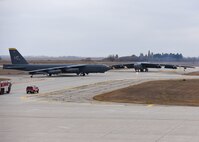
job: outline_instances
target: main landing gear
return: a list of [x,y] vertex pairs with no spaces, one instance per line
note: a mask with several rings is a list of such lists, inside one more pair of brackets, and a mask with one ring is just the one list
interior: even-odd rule
[[[47,76],[51,77],[53,75],[51,74],[47,74]],[[33,74],[32,73],[30,77],[33,78]]]
[[80,74],[80,76],[84,76],[89,74],[90,73],[86,73],[82,72],[83,73],[77,73],[78,77]]
[[135,69],[136,72],[148,72],[148,68],[144,68],[146,69]]

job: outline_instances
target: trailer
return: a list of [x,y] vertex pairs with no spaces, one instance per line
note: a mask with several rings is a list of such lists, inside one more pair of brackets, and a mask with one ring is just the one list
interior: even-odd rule
[[12,85],[10,81],[0,81],[0,95],[5,94],[9,94],[11,90],[11,87]]

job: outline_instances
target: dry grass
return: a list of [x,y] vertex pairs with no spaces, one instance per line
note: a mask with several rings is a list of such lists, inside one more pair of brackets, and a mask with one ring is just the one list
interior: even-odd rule
[[185,75],[198,76],[199,76],[199,72],[193,72],[189,73],[185,74]]
[[23,71],[11,70],[5,70],[0,68],[0,75],[17,75],[28,74]]
[[94,97],[95,100],[102,101],[114,102],[125,103],[149,104],[173,105],[182,105],[195,106],[199,106],[199,80],[169,80],[165,81],[154,81],[148,82],[133,86],[118,90],[108,93],[100,95]]
[[10,80],[11,79],[4,78],[0,78],[0,81]]

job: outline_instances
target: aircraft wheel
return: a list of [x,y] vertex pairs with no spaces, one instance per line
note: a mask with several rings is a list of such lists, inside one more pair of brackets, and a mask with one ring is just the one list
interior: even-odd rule
[[83,76],[87,75],[83,72],[79,74],[81,75],[79,76]]

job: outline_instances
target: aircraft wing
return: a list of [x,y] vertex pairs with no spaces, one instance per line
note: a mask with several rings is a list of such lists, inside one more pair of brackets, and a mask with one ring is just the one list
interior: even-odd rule
[[113,65],[111,67],[115,69],[119,69],[127,67],[125,68],[136,68],[137,66],[141,66],[147,68],[161,68],[160,64],[148,63],[127,63],[123,64],[119,64]]
[[77,65],[72,65],[62,66],[49,68],[34,70],[30,71],[29,74],[47,74],[52,73],[52,74],[56,73],[60,73],[64,70],[67,70],[73,68],[78,68],[78,69],[82,68],[86,66],[85,64],[81,64]]
[[162,64],[148,63],[141,63],[142,66],[148,68],[159,68],[163,67],[167,69],[176,69],[180,67],[183,68],[187,69],[185,68],[194,68],[196,67],[181,65],[167,64]]
[[[160,64],[150,63],[140,63],[140,65],[146,68],[161,68],[161,65]],[[138,63],[138,65],[139,65],[139,64]]]
[[139,62],[141,63],[130,63],[118,64],[110,66],[113,68],[111,69],[121,69],[126,67],[127,68],[160,68],[164,67],[166,69],[176,69],[180,67],[185,69],[190,68],[195,68],[191,66],[178,65],[168,64],[149,63],[145,63]]
[[192,66],[179,65],[167,64],[159,64],[162,66],[167,69],[171,69],[184,68],[184,69],[191,68],[196,68]]
[[126,67],[127,68],[134,68],[134,63],[126,63],[124,64],[116,64],[111,66],[112,69],[121,69]]
[[186,69],[187,68],[196,68],[192,66],[190,66],[178,65],[178,67],[181,67]]

